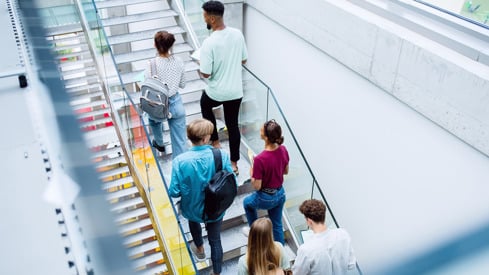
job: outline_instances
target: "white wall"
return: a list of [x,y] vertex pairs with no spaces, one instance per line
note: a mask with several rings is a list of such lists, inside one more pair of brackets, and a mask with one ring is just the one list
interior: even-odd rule
[[340,64],[319,50],[269,19],[251,7],[245,6],[244,30],[249,52],[248,67],[268,84],[275,93],[330,204],[339,223],[351,233],[359,262],[365,274],[433,246],[489,220],[489,205],[486,198],[489,193],[489,159],[460,140],[354,72]]

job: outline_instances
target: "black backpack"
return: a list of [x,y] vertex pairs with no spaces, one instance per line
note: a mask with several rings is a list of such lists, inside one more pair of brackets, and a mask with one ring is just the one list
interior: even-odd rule
[[237,192],[237,182],[234,173],[222,169],[222,161],[220,149],[212,148],[216,171],[216,172],[209,182],[205,189],[204,211],[203,216],[204,221],[217,219],[233,202]]

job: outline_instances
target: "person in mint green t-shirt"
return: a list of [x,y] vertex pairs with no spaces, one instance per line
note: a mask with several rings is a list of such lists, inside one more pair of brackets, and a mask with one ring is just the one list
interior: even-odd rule
[[241,136],[238,125],[238,118],[241,102],[243,97],[242,78],[242,65],[247,61],[247,51],[243,35],[240,30],[226,26],[223,19],[224,9],[224,5],[218,1],[207,1],[202,5],[204,18],[208,29],[212,29],[211,35],[204,41],[200,50],[200,72],[203,77],[208,79],[208,86],[202,94],[200,102],[202,114],[203,118],[210,120],[214,125],[214,130],[211,136],[211,142],[214,147],[219,148],[220,144],[217,132],[216,123],[216,119],[212,110],[215,107],[223,105],[224,117],[226,127],[228,131],[231,162],[233,170],[237,176],[239,174],[237,163],[240,157],[239,149]]

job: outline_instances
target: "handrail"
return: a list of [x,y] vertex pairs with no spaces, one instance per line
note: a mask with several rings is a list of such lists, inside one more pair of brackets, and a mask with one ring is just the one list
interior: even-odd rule
[[278,102],[273,92],[270,87],[266,84],[259,78],[250,70],[245,66],[243,64],[243,68],[254,77],[262,84],[267,88],[275,104],[279,110],[285,122],[287,128],[288,128],[293,139],[301,156],[304,160],[306,164],[308,170],[311,175],[312,175],[313,181],[316,185],[330,213],[336,226],[340,227],[327,201],[326,200],[324,195],[322,191],[319,187],[317,183],[316,177],[315,177],[309,164],[307,161],[305,156],[288,122],[288,121],[283,113],[282,109],[278,103]]

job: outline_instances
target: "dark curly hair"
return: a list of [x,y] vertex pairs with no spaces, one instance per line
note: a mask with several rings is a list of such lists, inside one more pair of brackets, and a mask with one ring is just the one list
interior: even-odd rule
[[326,208],[325,204],[322,201],[314,199],[310,199],[305,201],[301,204],[301,205],[299,209],[300,211],[305,217],[310,219],[317,223],[325,223]]
[[272,143],[276,143],[280,145],[284,143],[284,138],[282,135],[282,130],[280,125],[273,119],[264,123],[264,135],[267,137],[268,141]]
[[219,1],[207,1],[202,5],[202,9],[209,15],[219,16],[222,17],[224,13],[224,4]]

